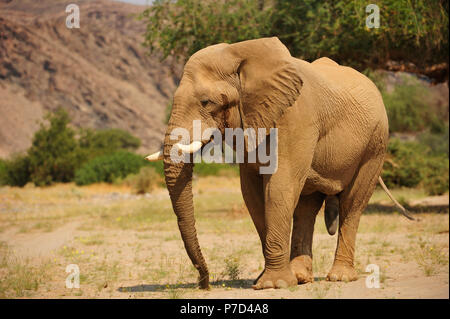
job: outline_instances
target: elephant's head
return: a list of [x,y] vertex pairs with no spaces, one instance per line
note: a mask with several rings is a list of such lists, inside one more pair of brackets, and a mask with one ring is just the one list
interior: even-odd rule
[[[195,53],[186,63],[180,84],[174,95],[172,111],[165,137],[163,151],[148,156],[148,160],[163,159],[166,183],[186,250],[192,262],[200,274],[200,288],[209,289],[209,278],[208,269],[198,242],[195,225],[192,188],[192,177],[193,163],[177,163],[170,158],[171,150],[174,145],[188,152],[193,152],[209,141],[210,136],[205,136],[196,141],[192,140],[193,120],[201,120],[203,130],[209,127],[215,127],[223,132],[224,128],[268,128],[275,127],[276,122],[286,109],[294,103],[300,93],[302,83],[295,60],[284,45],[276,38],[265,38],[232,44],[221,44],[210,46]],[[191,133],[191,141],[170,140],[171,132],[177,128],[184,128]]]

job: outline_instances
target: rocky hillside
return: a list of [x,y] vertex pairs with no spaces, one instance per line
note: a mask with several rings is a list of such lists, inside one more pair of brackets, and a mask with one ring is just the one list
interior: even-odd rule
[[71,114],[73,124],[78,127],[107,128],[117,127],[127,130],[142,139],[143,145],[141,151],[150,151],[158,147],[164,133],[165,109],[179,79],[171,74],[179,74],[179,68],[146,54],[146,49],[141,46],[145,24],[136,20],[136,14],[142,11],[144,7],[106,0],[76,1],[80,8],[80,29],[69,29],[65,26],[67,1],[53,0],[40,1],[30,0],[0,0],[0,158],[28,149],[33,134],[46,111],[62,107]]
[[[143,11],[144,7],[108,0],[77,0],[80,10],[80,29],[68,29],[65,22],[67,15],[64,8],[71,2],[63,0],[0,0],[0,158],[5,158],[16,152],[25,151],[30,145],[33,134],[39,127],[38,123],[47,111],[62,107],[68,111],[75,126],[97,128],[122,128],[139,137],[143,143],[140,153],[147,153],[159,147],[164,135],[166,108],[179,79],[182,67],[169,60],[161,62],[158,57],[146,55],[147,49],[141,46],[146,24],[136,20],[136,15]],[[428,80],[419,78],[420,82],[434,95],[431,110],[448,121],[448,84],[431,85]],[[387,72],[388,89],[396,86],[403,77],[402,72]]]

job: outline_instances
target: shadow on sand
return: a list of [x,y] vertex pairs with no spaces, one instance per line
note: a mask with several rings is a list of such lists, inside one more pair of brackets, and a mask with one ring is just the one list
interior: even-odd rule
[[[150,285],[139,285],[127,287],[122,287],[118,288],[119,293],[120,292],[159,292],[167,290],[178,289],[193,289],[198,288],[198,283],[187,283],[185,284],[176,284],[162,285],[158,284]],[[216,288],[225,287],[234,288],[251,289],[253,284],[253,279],[241,279],[239,280],[226,280],[211,282],[211,287]],[[315,277],[313,282],[319,282],[326,281],[326,277]]]
[[[187,283],[185,284],[175,284],[163,285],[159,284],[139,285],[126,287],[122,287],[118,288],[118,291],[127,293],[134,292],[160,292],[168,290],[177,289],[193,289],[198,288],[198,283]],[[234,288],[251,289],[253,284],[253,280],[249,279],[244,279],[240,280],[230,280],[216,281],[211,283],[211,287],[214,288],[227,287]],[[313,282],[326,282],[326,277],[315,277]]]
[[[412,213],[427,213],[431,212],[436,213],[449,213],[449,205],[443,205],[415,206],[403,205],[407,210]],[[400,210],[395,206],[379,204],[370,204],[365,208],[364,214],[379,213],[390,213],[397,212]]]
[[[178,289],[193,289],[198,287],[198,283],[187,283],[185,284],[173,284],[163,285],[159,284],[139,285],[126,287],[122,287],[118,288],[118,292],[159,292],[167,290]],[[253,279],[242,279],[238,280],[229,280],[215,281],[210,283],[211,287],[215,288],[224,287],[239,288],[248,289],[252,287],[253,283]]]

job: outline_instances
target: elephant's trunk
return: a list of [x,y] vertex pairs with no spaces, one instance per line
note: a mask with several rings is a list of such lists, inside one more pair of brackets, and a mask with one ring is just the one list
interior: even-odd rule
[[163,152],[164,160],[164,167],[165,179],[174,211],[177,217],[178,225],[187,253],[193,264],[200,274],[199,283],[201,289],[209,289],[209,274],[207,266],[199,245],[195,225],[192,186],[192,179],[193,163],[176,163],[171,161],[170,156],[170,152],[175,142],[170,140],[170,131],[176,126],[169,124],[169,128],[166,133]]

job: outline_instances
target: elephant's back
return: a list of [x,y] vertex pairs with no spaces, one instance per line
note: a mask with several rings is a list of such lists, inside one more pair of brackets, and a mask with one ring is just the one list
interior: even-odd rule
[[365,75],[350,67],[340,65],[328,58],[321,58],[316,60],[308,65],[306,75],[316,88],[317,94],[322,96],[333,97],[333,99],[322,99],[318,97],[324,103],[332,103],[327,107],[334,109],[343,114],[351,112],[361,119],[361,121],[374,123],[379,121],[387,123],[387,117],[385,108],[381,94],[375,84]]

